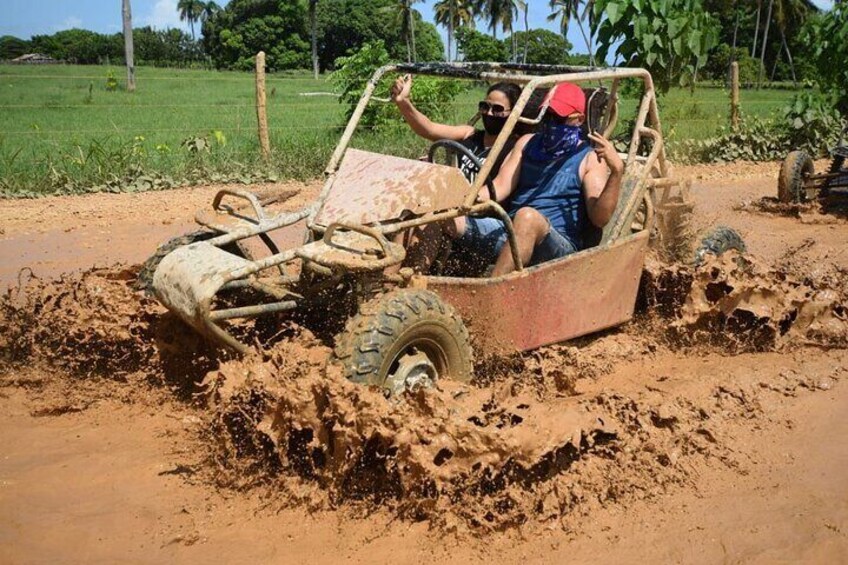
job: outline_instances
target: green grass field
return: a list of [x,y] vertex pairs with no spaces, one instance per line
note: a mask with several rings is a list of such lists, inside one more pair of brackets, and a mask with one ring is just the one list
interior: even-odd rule
[[[313,178],[321,173],[345,123],[345,109],[333,96],[303,94],[331,92],[333,86],[325,79],[315,80],[307,75],[268,76],[268,120],[274,157],[266,164],[258,158],[253,74],[244,73],[144,68],[137,69],[137,92],[125,93],[123,68],[97,66],[24,66],[0,65],[0,196],[24,196],[97,190],[142,190],[192,182],[298,178]],[[668,142],[707,138],[728,121],[727,93],[719,88],[699,88],[693,96],[686,90],[674,90],[661,99],[661,115]],[[425,153],[428,143],[415,137],[406,127],[392,126],[359,134],[353,145],[408,156]],[[742,92],[743,115],[768,116],[784,106],[794,93],[780,89]],[[475,87],[459,96],[447,115],[462,123],[474,113],[476,103],[482,96],[483,88]],[[633,115],[636,99],[622,101],[622,120]],[[110,71],[118,79],[119,89],[111,92],[105,88]],[[202,137],[208,142],[208,150],[192,151]]]

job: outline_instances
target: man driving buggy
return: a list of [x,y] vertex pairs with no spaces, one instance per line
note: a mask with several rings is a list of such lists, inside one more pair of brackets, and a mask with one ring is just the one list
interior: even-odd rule
[[[617,205],[625,165],[610,141],[594,131],[584,137],[583,126],[586,119],[586,98],[582,89],[572,83],[561,83],[550,93],[546,102],[548,107],[539,133],[521,136],[504,161],[497,176],[493,181],[496,198],[512,218],[518,254],[523,265],[533,265],[559,258],[586,248],[589,244],[583,237],[590,228],[602,229],[611,218]],[[448,235],[460,247],[472,252],[488,264],[495,262],[492,277],[512,272],[515,266],[507,239],[506,227],[500,219],[489,217],[459,217],[443,226]],[[413,257],[419,254],[428,255],[427,246],[422,246],[422,250],[408,256],[412,264],[423,263]],[[491,199],[487,187],[483,187],[478,195],[480,200]]]

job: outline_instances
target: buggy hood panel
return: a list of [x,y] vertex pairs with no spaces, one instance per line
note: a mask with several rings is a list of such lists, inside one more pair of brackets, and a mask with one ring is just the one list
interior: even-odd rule
[[402,219],[411,214],[418,215],[462,206],[471,185],[457,168],[443,165],[385,155],[353,149],[349,149],[346,153],[326,200],[314,220],[317,225],[326,227],[333,223],[367,224]]

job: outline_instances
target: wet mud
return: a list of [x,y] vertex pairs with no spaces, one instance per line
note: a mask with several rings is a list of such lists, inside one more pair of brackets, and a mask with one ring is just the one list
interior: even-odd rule
[[[616,367],[660,351],[690,348],[735,353],[805,347],[845,347],[848,342],[848,297],[844,274],[835,268],[813,270],[789,252],[781,265],[765,266],[748,257],[731,252],[696,269],[650,261],[645,271],[636,322],[601,335],[524,354],[478,360],[475,379],[469,386],[448,382],[388,399],[380,391],[347,382],[329,360],[331,348],[304,329],[290,325],[281,341],[266,343],[263,352],[235,360],[211,347],[133,287],[137,269],[95,269],[47,282],[21,274],[20,283],[0,299],[0,370],[5,384],[15,383],[24,365],[42,364],[57,368],[74,384],[61,389],[62,399],[36,406],[37,416],[85,410],[97,396],[91,379],[130,381],[205,407],[198,434],[204,455],[200,477],[228,490],[268,490],[279,504],[302,505],[308,509],[354,509],[358,516],[377,509],[394,511],[402,520],[425,521],[444,531],[501,531],[529,524],[570,528],[593,507],[655,497],[674,484],[689,484],[698,465],[739,466],[739,457],[721,439],[732,422],[760,417],[762,395],[821,389],[836,383],[809,383],[802,375],[786,374],[778,382],[614,392],[592,386]],[[20,385],[41,389],[49,384],[20,381]]]

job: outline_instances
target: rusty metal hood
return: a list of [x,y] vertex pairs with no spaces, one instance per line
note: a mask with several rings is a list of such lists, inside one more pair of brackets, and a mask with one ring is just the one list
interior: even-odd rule
[[351,224],[369,224],[405,218],[410,215],[418,215],[461,206],[470,188],[470,184],[457,168],[421,161],[385,155],[353,149],[348,149],[325,202],[316,216],[315,224],[325,227],[336,222]]

